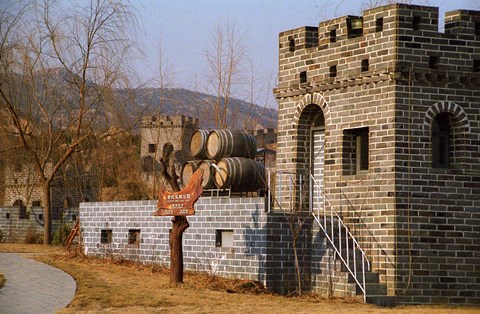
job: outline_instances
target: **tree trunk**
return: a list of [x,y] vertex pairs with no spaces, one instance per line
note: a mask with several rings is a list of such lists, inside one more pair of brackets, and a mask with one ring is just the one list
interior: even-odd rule
[[189,226],[186,216],[175,216],[172,220],[173,226],[169,237],[170,249],[170,283],[177,283],[175,284],[183,283],[183,250],[182,243],[183,233]]
[[43,199],[44,205],[43,203],[44,213],[44,245],[50,245],[51,241],[52,223],[52,214],[50,196],[51,189],[50,182],[44,182],[43,185]]

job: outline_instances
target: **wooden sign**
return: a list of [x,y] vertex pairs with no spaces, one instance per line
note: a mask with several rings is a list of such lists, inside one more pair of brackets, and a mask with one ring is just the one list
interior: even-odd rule
[[203,176],[203,170],[198,168],[192,176],[185,188],[177,192],[169,192],[163,188],[159,191],[159,195],[157,205],[158,210],[152,215],[157,216],[186,216],[195,214],[194,205],[197,200],[203,191],[201,183]]

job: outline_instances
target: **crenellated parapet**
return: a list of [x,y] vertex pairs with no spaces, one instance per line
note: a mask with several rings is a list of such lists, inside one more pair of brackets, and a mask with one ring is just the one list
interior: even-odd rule
[[[400,4],[394,4],[364,11],[362,16],[345,16],[321,22],[318,27],[306,26],[283,32],[279,36],[279,82],[277,90],[279,96],[292,95],[292,90],[299,88],[315,92],[333,88],[337,89],[352,85],[383,81],[393,79],[416,79],[433,82],[437,81],[475,85],[480,85],[480,11],[457,10],[445,13],[445,32],[439,32],[439,15],[437,7]],[[424,73],[407,77],[404,72],[416,72]]]

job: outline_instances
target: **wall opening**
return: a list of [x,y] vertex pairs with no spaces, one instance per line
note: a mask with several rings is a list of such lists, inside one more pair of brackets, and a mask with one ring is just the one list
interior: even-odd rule
[[152,143],[148,144],[148,153],[155,153],[156,151],[156,144],[150,144]]
[[413,16],[412,25],[412,29],[415,30],[420,30],[420,26],[422,21],[422,17],[420,16]]
[[475,35],[480,36],[480,22],[475,22]]
[[110,229],[103,229],[102,231],[101,229],[100,243],[103,244],[111,244],[112,242],[112,230]]
[[128,245],[131,247],[139,247],[140,245],[140,229],[129,229],[128,232]]
[[473,60],[473,72],[480,72],[480,59],[476,60]]
[[215,233],[215,246],[218,247],[226,247],[231,248],[234,246],[233,243],[233,230],[216,230]]
[[431,145],[432,143],[432,168],[450,168],[450,156],[452,152],[452,146],[451,148],[452,138],[452,131],[451,113],[443,112],[438,114],[433,121],[432,128]]
[[342,171],[344,175],[354,175],[364,171],[368,171],[369,167],[369,127],[363,127],[365,128],[349,129],[343,131],[343,139],[342,162]]
[[437,69],[440,59],[438,56],[429,56],[429,68],[432,69]]
[[307,73],[306,71],[302,71],[301,73],[300,71],[300,83],[306,83],[307,81]]
[[336,42],[336,38],[337,34],[336,33],[336,29],[332,29],[334,30],[330,30],[329,35],[330,42],[332,43]]
[[292,37],[290,37],[289,40],[289,52],[294,52],[295,50],[295,39]]
[[376,26],[375,30],[376,32],[380,32],[383,31],[383,17],[381,17],[376,19]]
[[348,38],[354,38],[359,37],[363,35],[363,18],[361,17],[353,17],[353,16],[347,18],[347,26]]
[[335,65],[331,66],[329,68],[329,75],[332,79],[333,78],[337,76],[337,66]]
[[28,219],[28,217],[25,204],[24,205],[23,201],[18,199],[13,204],[13,206],[15,206],[19,207],[19,219]]
[[361,71],[364,72],[368,71],[369,69],[369,59],[364,59],[362,60],[361,61]]

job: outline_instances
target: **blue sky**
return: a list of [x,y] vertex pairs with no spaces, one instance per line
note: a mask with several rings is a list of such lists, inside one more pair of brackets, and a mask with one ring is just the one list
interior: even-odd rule
[[[156,49],[161,39],[166,61],[169,65],[170,73],[169,85],[173,87],[181,87],[203,91],[200,86],[206,70],[206,51],[210,44],[214,28],[218,23],[234,22],[237,29],[245,33],[244,43],[258,78],[258,89],[264,89],[270,76],[276,77],[278,45],[278,33],[283,31],[302,26],[316,26],[322,20],[345,15],[361,15],[362,0],[247,0],[131,0],[138,13],[141,27],[140,38],[145,54],[145,60],[138,67],[143,79],[154,78],[158,72],[158,59]],[[447,10],[480,8],[480,0],[414,0],[413,3],[440,7],[440,14],[442,17]],[[273,97],[268,101],[274,103]]]

